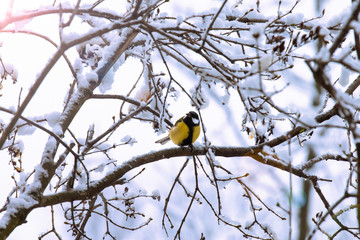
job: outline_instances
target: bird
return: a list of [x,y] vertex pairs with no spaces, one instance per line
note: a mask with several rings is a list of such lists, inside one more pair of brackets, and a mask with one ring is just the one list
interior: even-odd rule
[[190,111],[182,117],[176,121],[175,125],[169,130],[169,134],[165,137],[158,140],[154,143],[166,144],[170,139],[175,144],[179,146],[188,146],[192,147],[192,145],[196,140],[199,136],[200,132],[199,117],[197,113],[193,111]]

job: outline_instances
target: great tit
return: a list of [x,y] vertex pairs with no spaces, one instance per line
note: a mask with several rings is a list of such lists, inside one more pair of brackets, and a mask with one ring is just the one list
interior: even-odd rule
[[191,111],[184,116],[176,121],[175,125],[170,129],[168,136],[165,137],[156,141],[155,143],[165,144],[166,143],[170,140],[175,144],[181,146],[188,146],[186,145],[192,146],[192,143],[194,143],[198,137],[200,133],[199,117],[197,113],[193,111]]

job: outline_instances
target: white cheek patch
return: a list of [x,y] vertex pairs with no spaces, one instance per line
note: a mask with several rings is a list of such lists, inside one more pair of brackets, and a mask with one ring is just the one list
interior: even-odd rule
[[196,125],[200,124],[199,123],[199,119],[193,118],[192,117],[192,122]]

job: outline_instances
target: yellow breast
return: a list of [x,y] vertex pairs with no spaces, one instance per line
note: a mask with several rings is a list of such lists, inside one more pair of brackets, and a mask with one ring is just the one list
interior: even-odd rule
[[[189,137],[189,131],[190,133],[188,126],[183,122],[179,122],[170,130],[169,135],[169,136],[173,143],[177,145],[182,145],[183,141]],[[200,126],[195,126],[193,129],[192,143],[194,143],[198,137],[200,133]]]
[[194,143],[199,136],[200,134],[200,126],[195,126],[193,129],[193,134],[192,143]]
[[183,122],[179,122],[172,128],[171,129],[169,133],[169,136],[173,143],[177,145],[181,145],[182,141],[187,138],[189,134],[189,129],[187,125]]

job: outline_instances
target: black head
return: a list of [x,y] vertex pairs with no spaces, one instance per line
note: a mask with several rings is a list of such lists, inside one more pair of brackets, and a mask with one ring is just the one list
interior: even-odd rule
[[184,122],[189,123],[192,125],[197,126],[199,125],[199,117],[197,113],[193,111],[188,112],[183,118]]

